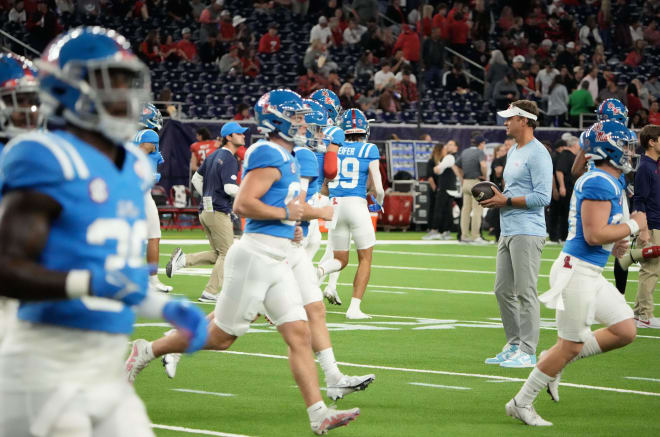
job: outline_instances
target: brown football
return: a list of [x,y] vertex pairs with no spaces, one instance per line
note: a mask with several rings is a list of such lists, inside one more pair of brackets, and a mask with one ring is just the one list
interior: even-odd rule
[[472,187],[471,192],[473,196],[476,200],[480,202],[489,199],[493,197],[495,193],[495,190],[499,191],[497,187],[494,183],[487,181],[483,181],[478,183]]

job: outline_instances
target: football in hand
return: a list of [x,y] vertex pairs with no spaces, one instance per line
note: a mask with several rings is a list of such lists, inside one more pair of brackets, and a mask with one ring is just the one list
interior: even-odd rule
[[483,181],[478,183],[472,187],[471,192],[473,196],[476,200],[480,202],[491,198],[495,195],[495,191],[500,191],[494,183],[487,181]]

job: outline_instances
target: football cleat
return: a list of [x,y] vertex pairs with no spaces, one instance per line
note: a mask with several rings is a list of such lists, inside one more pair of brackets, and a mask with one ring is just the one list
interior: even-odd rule
[[518,406],[515,401],[515,399],[511,399],[505,406],[506,412],[508,416],[516,418],[520,420],[524,423],[531,426],[552,426],[552,423],[543,419],[534,409],[533,405],[523,406]]
[[186,265],[186,259],[185,255],[180,247],[177,247],[173,252],[167,265],[166,266],[166,275],[170,278],[180,269]]
[[324,296],[328,301],[330,303],[334,305],[342,305],[342,302],[340,298],[336,289],[337,288],[330,288],[328,285],[324,290],[323,292]]
[[212,294],[206,291],[204,291],[198,299],[199,302],[208,303],[215,303],[217,300],[217,295]]
[[[169,378],[172,379],[175,377],[177,366],[181,358],[181,353],[172,353],[170,354],[165,354],[162,358],[162,362],[166,373]],[[170,329],[164,333],[164,336],[168,336],[176,332],[176,329]]]
[[313,431],[316,435],[324,435],[328,431],[338,427],[344,426],[355,419],[360,413],[360,408],[355,408],[348,410],[337,410],[331,407],[328,407],[321,421],[315,422],[311,422],[310,424]]
[[143,339],[138,339],[133,342],[132,346],[131,353],[125,363],[125,367],[129,382],[133,383],[138,374],[154,359],[153,353],[150,350],[148,341]]
[[[555,379],[548,383],[547,388],[547,392],[551,398],[555,402],[559,402],[558,386],[560,382],[562,373],[561,371],[556,375]],[[544,355],[548,352],[545,350],[539,354],[539,363],[543,359]]]
[[173,288],[174,287],[163,284],[159,279],[157,275],[151,275],[149,278],[149,286],[157,291],[165,293],[167,293],[173,290]]
[[328,385],[326,394],[331,400],[336,401],[343,398],[343,397],[356,391],[361,391],[366,389],[375,379],[375,374],[367,374],[369,375],[357,376],[351,376],[343,375],[336,384]]

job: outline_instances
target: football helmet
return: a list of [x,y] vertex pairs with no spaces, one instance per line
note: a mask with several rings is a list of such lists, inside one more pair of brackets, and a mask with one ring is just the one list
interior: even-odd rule
[[370,128],[368,119],[362,111],[356,108],[350,108],[343,113],[340,126],[344,131],[346,135],[355,134],[363,135],[367,137],[369,136]]
[[151,103],[145,103],[143,107],[139,122],[140,125],[149,129],[151,129],[157,132],[162,129],[163,123],[163,118],[161,112]]
[[44,112],[49,116],[63,119],[76,126],[99,133],[113,142],[120,143],[130,140],[137,130],[143,102],[150,98],[150,79],[148,69],[131,50],[128,40],[113,30],[95,26],[75,28],[59,36],[48,45],[40,59],[36,61],[40,72],[40,95],[44,108]]
[[632,160],[635,150],[635,138],[631,135],[630,130],[620,123],[612,120],[607,120],[594,124],[587,132],[583,140],[585,149],[589,154],[589,159],[593,161],[606,160],[612,165],[626,173],[633,171]]
[[282,138],[297,145],[305,145],[306,143],[305,115],[312,110],[304,105],[301,97],[296,93],[287,89],[277,89],[268,92],[261,96],[255,105],[254,110],[259,132],[265,134],[276,133]]
[[598,120],[602,121],[609,120],[617,121],[627,127],[628,119],[628,110],[624,104],[619,100],[615,98],[607,98],[599,106],[596,112]]
[[37,72],[32,62],[23,57],[10,53],[0,55],[0,135],[7,137],[12,137],[36,128],[39,123],[39,106]]
[[323,106],[314,100],[308,99],[303,99],[304,105],[312,111],[305,115],[305,121],[307,125],[307,129],[306,133],[307,139],[307,147],[317,151],[320,147],[324,148],[322,143],[323,133],[323,128],[328,126],[331,122],[328,118],[327,112]]
[[326,89],[319,89],[310,95],[308,98],[315,101],[319,103],[326,109],[328,116],[335,124],[339,123],[342,110],[340,100],[338,96],[332,90]]

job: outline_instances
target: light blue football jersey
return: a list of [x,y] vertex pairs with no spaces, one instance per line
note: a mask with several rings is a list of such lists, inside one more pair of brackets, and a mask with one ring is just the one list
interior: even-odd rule
[[583,200],[609,201],[611,209],[607,224],[618,224],[623,216],[622,204],[624,200],[625,192],[622,188],[619,181],[604,171],[596,168],[587,172],[576,181],[570,203],[569,220],[569,232],[563,251],[579,259],[604,268],[613,247],[613,243],[605,245],[591,246],[585,241],[582,224],[581,209]]
[[328,184],[330,197],[359,197],[366,198],[367,190],[367,184],[369,171],[368,166],[371,161],[380,159],[379,151],[376,145],[371,143],[357,142],[346,142],[345,145],[338,149],[338,168],[337,177]]
[[[273,167],[278,169],[281,175],[280,179],[273,184],[260,200],[267,205],[284,208],[288,203],[300,194],[300,174],[298,161],[289,151],[277,144],[272,142],[261,140],[249,147],[246,152],[243,167],[244,178],[252,169]],[[295,221],[287,220],[259,220],[247,218],[244,233],[257,233],[290,239],[294,239]]]
[[[305,201],[308,201],[318,192],[319,188],[317,182],[319,173],[317,157],[315,155],[311,150],[305,147],[295,147],[294,152],[295,156],[298,161],[300,168],[300,177],[309,178],[310,179],[306,195]],[[301,221],[301,226],[303,231],[303,235],[306,237],[308,233],[309,221]]]
[[[101,269],[110,270],[122,268],[126,265],[136,267],[144,264],[146,229],[144,194],[152,185],[152,172],[146,156],[132,145],[125,145],[125,158],[121,169],[97,149],[65,131],[30,133],[16,137],[5,148],[0,158],[0,191],[4,194],[13,190],[26,189],[46,194],[62,206],[61,214],[53,221],[47,242],[38,261],[46,268],[63,272],[75,269]],[[133,309],[116,300],[93,297],[85,297],[80,299],[38,302],[21,302],[18,314],[19,319],[33,322],[87,330],[126,334],[132,332],[135,315]]]

